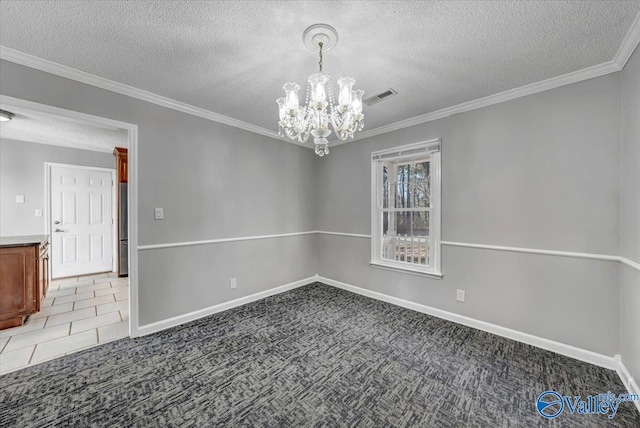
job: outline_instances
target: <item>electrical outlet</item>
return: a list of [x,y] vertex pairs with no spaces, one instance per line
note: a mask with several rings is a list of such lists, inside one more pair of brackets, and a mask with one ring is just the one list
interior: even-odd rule
[[24,204],[25,202],[25,196],[23,195],[16,195],[15,199],[16,203],[20,204]]
[[463,290],[458,289],[456,295],[456,300],[460,302],[465,302],[465,297],[466,292]]
[[154,212],[154,216],[155,220],[161,220],[164,218],[163,209],[164,208],[155,208]]
[[237,280],[236,278],[232,278],[230,281],[230,287],[231,289],[235,289],[237,286]]
[[35,212],[35,216],[40,217],[43,215],[43,210],[41,209],[36,209]]

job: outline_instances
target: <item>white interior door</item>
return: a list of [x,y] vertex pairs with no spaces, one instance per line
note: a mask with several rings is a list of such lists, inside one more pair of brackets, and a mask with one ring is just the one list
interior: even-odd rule
[[50,178],[51,195],[50,193],[51,213],[49,218],[51,230],[51,255],[52,277],[56,278],[81,275],[100,272],[113,271],[113,194],[112,171],[69,166],[52,166]]

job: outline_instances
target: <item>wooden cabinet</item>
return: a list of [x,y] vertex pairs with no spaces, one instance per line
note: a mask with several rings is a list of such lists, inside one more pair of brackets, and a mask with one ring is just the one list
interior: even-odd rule
[[126,148],[115,147],[113,154],[116,158],[116,165],[117,183],[128,183],[128,152]]
[[48,268],[49,254],[49,242],[47,237],[12,237],[10,238],[0,238],[0,329],[21,326],[27,316],[40,310],[41,302],[46,294],[49,283]]

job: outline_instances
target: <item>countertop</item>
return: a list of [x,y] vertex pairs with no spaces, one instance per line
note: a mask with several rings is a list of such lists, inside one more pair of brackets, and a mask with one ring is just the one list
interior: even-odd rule
[[7,247],[16,247],[38,245],[42,243],[48,239],[48,235],[30,235],[26,236],[14,236],[0,237],[0,248]]

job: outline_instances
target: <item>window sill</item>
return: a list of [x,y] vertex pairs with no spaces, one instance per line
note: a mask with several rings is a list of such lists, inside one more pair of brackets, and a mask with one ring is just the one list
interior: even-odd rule
[[375,261],[371,261],[369,266],[376,268],[387,270],[414,275],[427,277],[437,279],[442,279],[444,275],[437,273],[429,272],[421,271],[423,270],[412,269],[409,267],[401,267],[394,265],[390,265]]

